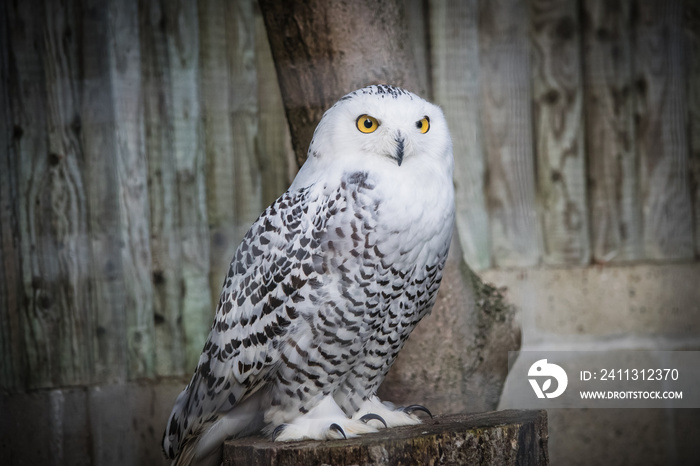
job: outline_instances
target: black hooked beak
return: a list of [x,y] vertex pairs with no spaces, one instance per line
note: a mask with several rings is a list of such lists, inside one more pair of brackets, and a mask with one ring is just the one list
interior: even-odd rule
[[400,133],[399,132],[395,138],[396,144],[397,142],[395,157],[399,166],[401,166],[403,160],[404,154],[404,136]]

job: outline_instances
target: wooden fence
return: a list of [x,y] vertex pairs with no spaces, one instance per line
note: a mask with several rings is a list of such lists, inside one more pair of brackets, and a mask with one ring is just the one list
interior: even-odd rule
[[649,260],[693,260],[700,251],[700,74],[700,9],[695,1],[536,0],[528,2],[492,1],[451,3],[448,7],[430,9],[434,98],[445,107],[455,138],[460,239],[470,264],[476,268],[547,265],[581,265]]
[[[254,1],[195,0],[53,1],[31,0],[0,5],[0,148],[0,252],[0,390],[17,391],[185,375],[195,367],[228,262],[239,239],[261,210],[286,189],[296,170],[270,52],[260,15]],[[468,262],[477,271],[492,267],[570,266],[652,260],[695,260],[700,250],[700,7],[694,0],[645,1],[569,0],[473,0],[452,2],[409,0],[406,11],[421,79],[445,111],[454,137],[459,236]]]
[[213,305],[236,243],[261,210],[285,190],[297,168],[292,160],[278,86],[262,20],[250,1],[130,1],[6,2],[2,19],[2,112],[0,175],[2,210],[2,307],[0,311],[0,388],[11,390],[81,385],[185,374],[194,369],[213,315]]

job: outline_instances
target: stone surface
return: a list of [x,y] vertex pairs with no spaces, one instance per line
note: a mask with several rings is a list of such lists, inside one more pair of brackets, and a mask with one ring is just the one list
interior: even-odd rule
[[[484,279],[507,288],[506,297],[521,309],[520,320],[523,331],[523,350],[574,351],[599,351],[602,355],[619,350],[700,350],[700,263],[668,263],[562,269],[490,270],[481,274]],[[696,448],[700,431],[700,409],[599,409],[549,409],[550,455],[553,464],[582,465],[596,464],[629,465],[700,464],[700,449]],[[498,409],[512,409],[525,407],[518,400],[532,393],[518,393],[508,379]]]
[[240,465],[261,466],[342,464],[377,465],[383,464],[406,465],[416,464],[471,465],[548,465],[547,441],[547,419],[545,411],[512,411],[454,415],[434,418],[421,425],[390,429],[352,439],[335,441],[274,442],[258,437],[250,437],[227,442],[224,447],[224,466]]
[[673,453],[676,464],[692,464],[696,465],[700,464],[700,449],[698,446],[698,439],[700,439],[700,409],[680,409],[674,411],[673,424],[669,430],[672,434],[672,440],[676,449]]
[[[550,436],[549,449],[552,464],[563,464],[577,466],[604,464],[611,466],[636,464],[643,465],[681,465],[700,464],[700,449],[696,448],[700,432],[700,409],[661,409],[639,408],[617,409],[597,407],[587,408],[547,409]],[[528,387],[517,390],[510,377],[505,385],[499,409],[519,409],[532,406],[533,393]],[[606,351],[611,342],[600,342],[598,349],[602,360],[614,353],[614,349]],[[560,353],[560,358],[575,356],[576,352]],[[526,364],[522,358],[515,361],[516,365]],[[678,349],[697,350],[696,346]],[[552,353],[556,355],[556,347],[550,346]],[[590,357],[580,356],[589,362]],[[636,349],[648,349],[641,345]],[[522,371],[522,367],[511,372]],[[607,367],[602,362],[599,367]]]
[[[674,417],[679,410],[646,409],[560,409],[548,411],[551,429],[550,439],[552,464],[564,464],[574,466],[584,466],[597,464],[613,466],[632,465],[654,466],[699,464],[695,462],[681,462],[677,460],[675,444],[677,440],[672,429]],[[697,454],[693,457],[698,460]]]
[[481,274],[485,281],[507,288],[506,297],[521,309],[524,345],[564,341],[573,342],[592,341],[603,338],[629,339],[634,337],[643,338],[665,336],[677,340],[700,338],[700,263],[677,263],[673,264],[638,265],[611,267],[570,268],[566,269],[490,270]]

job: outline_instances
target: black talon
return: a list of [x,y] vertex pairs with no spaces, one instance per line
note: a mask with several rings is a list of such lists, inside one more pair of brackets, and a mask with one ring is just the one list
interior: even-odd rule
[[421,405],[411,405],[400,409],[404,412],[411,414],[415,411],[422,411],[429,415],[429,416],[432,420],[433,417],[430,411],[425,407]]
[[280,435],[282,431],[286,428],[287,424],[281,424],[274,429],[271,435],[273,441],[275,441],[278,436]]
[[330,429],[339,432],[347,441],[347,439],[346,435],[341,427],[341,426],[336,423],[334,423],[330,425]]
[[385,420],[380,416],[376,414],[372,413],[369,413],[364,415],[358,419],[366,424],[371,420],[377,420],[384,424],[384,428],[388,428],[388,426]]

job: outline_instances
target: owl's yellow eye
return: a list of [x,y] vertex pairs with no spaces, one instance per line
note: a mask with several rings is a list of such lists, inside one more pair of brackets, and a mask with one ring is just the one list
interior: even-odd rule
[[356,125],[358,130],[365,134],[374,132],[378,128],[380,124],[377,119],[368,115],[364,114],[357,118]]
[[416,122],[416,126],[422,134],[423,134],[427,133],[430,127],[430,124],[429,119],[427,116]]

